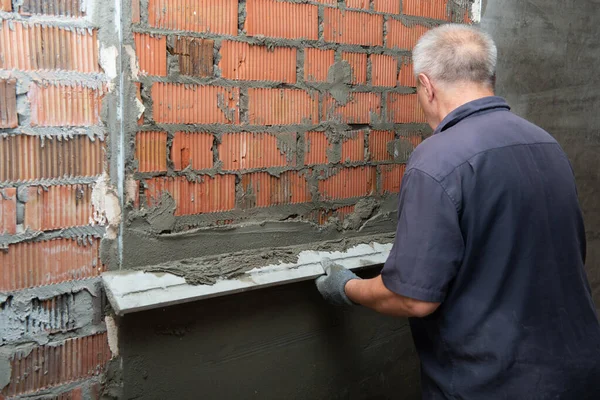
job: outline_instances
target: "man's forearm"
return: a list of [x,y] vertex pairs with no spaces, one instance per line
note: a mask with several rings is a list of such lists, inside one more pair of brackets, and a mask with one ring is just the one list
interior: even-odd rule
[[440,304],[436,303],[425,302],[409,298],[396,294],[385,287],[381,275],[371,279],[357,280],[349,280],[345,287],[345,293],[352,301],[383,314],[404,317],[423,317],[432,313]]

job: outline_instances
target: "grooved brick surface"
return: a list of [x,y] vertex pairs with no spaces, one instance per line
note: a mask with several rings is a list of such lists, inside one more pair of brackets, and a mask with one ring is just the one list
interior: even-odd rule
[[395,136],[393,131],[375,131],[370,131],[369,138],[369,147],[370,159],[373,161],[389,161],[393,160],[393,156],[389,153],[388,148],[388,143],[392,142]]
[[98,39],[96,30],[78,29],[71,29],[10,21],[11,23],[3,23],[0,27],[0,69],[37,70],[68,70],[86,73],[101,72],[98,62]]
[[387,96],[387,114],[386,118],[388,122],[403,123],[425,123],[426,121],[423,111],[418,103],[417,94],[388,93]]
[[[19,10],[22,15],[33,15],[37,14],[73,17],[80,17],[86,14],[82,10],[81,0],[23,0]],[[5,1],[10,2],[10,0]]]
[[402,4],[403,6],[403,13],[408,15],[419,16],[440,20],[449,20],[448,5],[448,0],[403,0]]
[[10,0],[0,0],[0,11],[8,11],[8,12],[12,11],[12,1]]
[[39,136],[21,135],[0,137],[0,182],[11,181],[25,181],[37,179],[60,178],[78,176],[96,176],[101,174],[103,170],[104,154],[104,142],[97,138],[93,141],[86,136],[75,136],[71,139],[43,138]]
[[280,89],[250,88],[248,91],[248,101],[249,123],[255,125],[285,125],[294,124],[317,123],[318,119],[318,92],[310,93],[302,90],[290,89]]
[[0,252],[0,263],[3,267],[0,271],[0,291],[11,291],[34,287],[99,276],[103,271],[99,252],[100,240],[95,238],[80,244],[76,239],[55,239],[47,241],[33,242],[25,242],[8,245],[7,251]]
[[367,80],[367,53],[355,53],[343,52],[342,55],[342,59],[346,61],[350,64],[352,73],[351,84],[365,84]]
[[371,68],[372,84],[375,86],[384,86],[391,87],[396,86],[398,62],[394,57],[386,55],[374,54],[371,57]]
[[367,124],[380,118],[381,110],[381,96],[379,93],[359,92],[350,93],[349,101],[344,105],[337,103],[333,97],[329,96],[324,100],[323,111],[324,121],[329,121],[327,120],[356,124]]
[[151,94],[153,102],[153,112],[154,120],[159,123],[178,124],[208,124],[212,123],[229,124],[239,123],[239,88],[228,88],[215,86],[193,85],[185,85],[173,83],[163,83],[157,82],[152,85]]
[[406,26],[402,21],[393,19],[388,19],[387,24],[386,46],[390,48],[395,48],[405,50],[412,50],[421,36],[430,29],[426,26],[415,24],[412,26]]
[[134,38],[139,66],[141,72],[149,75],[166,76],[167,72],[166,36],[153,36],[148,34],[134,33]]
[[31,123],[35,126],[90,126],[99,124],[102,100],[104,92],[102,89],[88,87],[82,84],[50,84],[46,85],[32,84],[28,94],[28,98],[31,105]]
[[44,187],[40,186],[31,186],[26,189],[27,193],[27,201],[25,204],[25,210],[24,227],[30,229],[44,231],[79,226],[84,226],[89,224],[92,217],[92,211],[91,197],[92,189],[91,185],[60,185]]
[[400,190],[402,180],[405,170],[405,164],[395,164],[393,165],[385,165],[379,166],[381,175],[382,187],[382,194],[391,193],[398,193]]
[[334,50],[323,50],[316,48],[306,48],[304,51],[304,77],[305,81],[316,82],[326,82],[328,78],[328,73],[330,68],[334,63],[334,57],[335,53]]
[[176,206],[175,213],[176,216],[209,213],[214,212],[227,211],[233,209],[235,205],[235,175],[217,175],[214,177],[204,176],[201,181],[190,182],[186,177],[169,178],[171,177],[160,177],[146,180],[146,194],[148,206],[152,207],[159,204],[163,195],[168,193],[175,201]]
[[214,140],[213,135],[209,133],[199,132],[176,132],[172,142],[171,155],[175,170],[182,170],[189,167],[193,170],[211,169],[213,165],[213,157],[212,148]]
[[370,46],[379,46],[383,45],[383,16],[354,11],[347,11],[343,12],[335,8],[325,8],[323,22],[324,28],[324,39],[329,42]]
[[238,23],[238,0],[149,0],[148,5],[148,22],[150,26],[157,28],[196,32],[208,32],[220,34],[237,35]]
[[296,137],[295,133],[280,133],[276,135],[264,133],[244,133],[227,133],[222,136],[221,142],[218,147],[219,157],[223,164],[223,169],[228,170],[239,170],[272,167],[280,167],[294,164],[295,158],[291,155],[295,148]]
[[[380,12],[394,14],[400,14],[400,2],[397,0],[373,0],[374,10]],[[409,0],[403,0],[404,3]],[[439,1],[435,0],[433,1]],[[415,0],[418,1],[420,0]]]
[[179,67],[180,74],[189,76],[204,77],[212,76],[213,72],[214,44],[213,40],[179,36],[175,38],[174,44],[173,53],[178,55]]
[[245,29],[248,35],[253,36],[261,35],[263,36],[293,39],[318,39],[318,7],[314,5],[277,1],[279,0],[247,0],[246,5],[246,15]]
[[2,79],[0,82],[0,128],[14,128],[18,126],[18,120],[16,106],[16,80],[13,79],[9,80]]
[[319,180],[319,193],[321,200],[330,200],[359,197],[367,196],[375,192],[376,180],[376,171],[375,167],[369,166],[363,167],[337,168],[328,170],[329,176]]
[[138,132],[136,136],[136,159],[138,163],[138,170],[141,172],[150,172],[167,171],[167,132],[146,131],[148,132]]
[[365,131],[358,131],[356,132],[351,132],[347,137],[343,139],[341,161],[344,162],[351,162],[362,161],[364,160],[365,146]]
[[58,343],[53,343],[33,348],[32,352],[18,351],[10,357],[10,362],[12,371],[11,382],[1,393],[6,396],[12,396],[34,392],[38,390],[63,384],[98,375],[103,372],[105,367],[111,356],[106,332],[95,335],[71,339]]
[[16,229],[17,218],[16,211],[16,206],[17,198],[16,193],[16,188],[7,188],[3,189],[0,189],[0,235],[9,234],[16,234]]
[[281,174],[279,177],[275,177],[265,172],[260,172],[242,175],[242,186],[244,193],[244,208],[257,207],[264,207],[277,205],[303,203],[311,200],[311,196],[306,178],[302,174],[295,171],[290,171]]
[[331,147],[324,132],[308,131],[305,135],[305,165],[326,164],[328,161],[327,153]]
[[416,81],[414,74],[412,60],[410,57],[403,57],[401,61],[399,74],[398,75],[398,84],[402,86],[415,87],[417,86]]
[[256,46],[241,42],[223,41],[220,48],[221,59],[219,65],[223,77],[236,80],[252,80],[271,81],[287,83],[296,83],[296,49],[288,47],[280,47],[268,48],[265,46]]

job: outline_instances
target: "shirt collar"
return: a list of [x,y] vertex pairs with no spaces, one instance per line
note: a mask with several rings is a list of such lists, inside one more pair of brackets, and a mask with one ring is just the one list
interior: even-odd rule
[[496,96],[489,96],[469,102],[457,108],[445,117],[435,130],[433,134],[439,133],[455,125],[464,119],[474,114],[481,113],[479,112],[495,109],[503,109],[510,110],[510,107],[503,98]]

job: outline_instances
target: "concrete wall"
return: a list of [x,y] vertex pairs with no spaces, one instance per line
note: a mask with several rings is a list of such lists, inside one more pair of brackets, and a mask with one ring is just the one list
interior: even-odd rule
[[[418,367],[405,321],[378,316],[361,309],[342,312],[323,305],[311,282],[131,315],[121,322],[121,346],[124,358],[125,398],[164,398],[170,395],[182,399],[204,398],[317,399],[418,399]],[[598,183],[600,171],[598,153],[600,114],[599,78],[595,68],[600,58],[600,39],[597,35],[597,23],[600,19],[600,6],[593,0],[552,1],[492,0],[484,4],[483,27],[494,34],[500,50],[498,93],[507,97],[516,112],[551,131],[565,148],[574,166],[588,232],[588,272],[597,302],[600,306],[599,210]]]

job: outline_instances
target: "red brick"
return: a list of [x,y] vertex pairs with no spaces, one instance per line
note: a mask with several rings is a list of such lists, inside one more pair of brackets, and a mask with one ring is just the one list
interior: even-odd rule
[[420,132],[413,132],[406,136],[401,136],[400,139],[405,141],[409,143],[415,148],[421,143],[422,143],[423,138]]
[[24,242],[8,245],[8,250],[0,252],[0,291],[11,291],[34,287],[99,276],[103,271],[99,253],[100,239],[91,239],[91,242],[78,243],[76,239],[63,239],[35,242]]
[[261,35],[269,37],[275,37],[291,39],[299,39],[301,38],[318,40],[318,7],[314,5],[283,2],[275,0],[247,0],[246,5],[247,17],[246,15],[245,29],[248,35],[253,36]]
[[296,48],[282,47],[268,48],[264,46],[254,46],[246,43],[229,41],[225,40],[222,44],[220,49],[221,59],[219,65],[221,72],[223,78],[238,80],[258,80],[289,83],[296,83]]
[[391,193],[398,193],[400,190],[402,180],[405,170],[405,164],[395,164],[393,165],[383,165],[379,167],[380,171],[382,186],[382,194]]
[[18,119],[16,107],[16,79],[6,80],[2,79],[0,82],[0,128],[16,128],[18,125]]
[[28,94],[28,98],[31,105],[31,123],[35,126],[92,126],[100,123],[100,116],[102,99],[104,92],[102,89],[92,88],[79,84],[71,84],[67,85],[59,84],[50,84],[43,86],[36,84],[32,84]]
[[321,225],[326,224],[331,219],[335,217],[340,221],[338,222],[343,222],[347,216],[353,213],[355,209],[355,205],[346,206],[340,207],[336,209],[326,209],[322,208],[316,211],[312,211],[307,217],[311,220]]
[[36,14],[51,15],[73,17],[80,17],[86,15],[82,10],[81,0],[54,0],[50,1],[46,0],[23,0],[19,10],[22,15],[32,15]]
[[18,22],[4,23],[0,26],[0,69],[37,70],[49,69],[54,70],[68,70],[86,73],[96,73],[101,72],[98,62],[98,45],[97,30],[63,28],[39,25],[28,25]]
[[397,123],[422,123],[426,122],[425,116],[422,109],[418,103],[417,94],[387,93],[387,121]]
[[191,182],[185,177],[180,177],[174,178],[168,177],[154,178],[146,181],[146,195],[149,207],[156,206],[160,202],[163,192],[169,193],[176,202],[175,216],[208,213],[226,211],[232,210],[235,206],[235,175],[216,175],[214,178],[209,176],[204,176],[202,181],[195,182]]
[[315,0],[316,2],[324,4],[328,4],[333,5],[338,3],[338,0]]
[[379,93],[355,92],[350,94],[350,98],[346,105],[339,105],[330,94],[324,101],[323,108],[323,121],[327,121],[332,120],[340,122],[355,124],[365,124],[370,123],[373,117],[379,118],[381,113],[381,98]]
[[328,160],[327,153],[331,147],[324,132],[308,131],[305,135],[305,165],[327,164]]
[[104,154],[104,143],[96,138],[93,142],[86,136],[75,136],[71,139],[43,138],[38,136],[20,135],[0,137],[0,181],[24,181],[37,179],[58,178],[77,176],[96,176],[101,174],[103,170]]
[[343,52],[342,55],[342,59],[346,61],[350,64],[352,72],[352,77],[351,84],[365,84],[367,80],[367,53],[351,53]]
[[392,87],[396,86],[397,78],[397,72],[398,62],[393,56],[374,54],[370,56],[371,58],[371,68],[372,84],[375,86],[383,86]]
[[214,44],[213,40],[179,36],[175,38],[173,53],[178,55],[179,67],[179,71],[181,75],[204,77],[209,77],[213,75]]
[[10,383],[1,393],[6,396],[13,396],[35,392],[42,389],[56,386],[94,376],[101,375],[112,355],[109,347],[106,333],[101,333],[96,335],[69,339],[59,343],[53,343],[36,347],[30,352],[18,350],[9,358],[12,370]]
[[279,177],[275,177],[265,172],[260,172],[242,175],[242,186],[244,194],[243,200],[245,208],[258,207],[265,207],[277,205],[302,203],[311,201],[311,196],[308,184],[305,176],[298,172],[294,171],[289,171],[281,174]]
[[316,82],[323,82],[327,81],[329,68],[334,64],[334,57],[335,53],[334,50],[321,50],[317,48],[305,48],[304,53],[304,77],[305,81]]
[[394,141],[395,135],[393,131],[371,131],[369,137],[369,149],[370,159],[373,161],[390,161],[394,158],[388,151],[388,143]]
[[400,2],[397,0],[374,0],[373,5],[374,3],[374,10],[379,12],[395,14],[400,14]]
[[349,133],[343,140],[342,145],[341,162],[355,162],[364,160],[365,146],[365,131],[356,131]]
[[324,40],[330,42],[370,46],[379,46],[383,45],[383,16],[354,11],[342,11],[336,8],[325,8],[323,25],[324,27]]
[[401,62],[400,69],[398,76],[398,85],[402,86],[413,87],[417,86],[415,77],[413,69],[412,59],[409,57],[403,57]]
[[132,8],[131,13],[132,11],[132,23],[134,24],[138,24],[141,22],[140,1],[142,0],[131,0],[131,4]]
[[[101,385],[97,382],[93,381],[86,381],[78,386],[74,388],[66,389],[57,393],[57,394],[51,397],[45,397],[44,400],[100,400]],[[90,397],[84,398],[84,390],[86,387]]]
[[218,34],[237,35],[238,27],[238,0],[149,0],[148,7],[148,22],[151,27],[175,30],[197,32],[209,32]]
[[148,132],[138,132],[136,136],[136,160],[138,163],[138,171],[143,172],[152,172],[167,171],[167,158],[166,154],[167,150],[167,132],[146,131]]
[[[296,137],[295,133],[281,133],[276,135],[265,133],[228,133],[223,135],[219,148],[219,157],[223,164],[222,167],[226,170],[239,170],[272,167],[279,167],[295,164],[295,158],[289,159],[291,153],[296,154],[290,150],[295,150],[295,141]],[[278,140],[285,135],[287,140],[283,141]],[[292,143],[293,148],[289,148],[291,141]]]
[[0,235],[6,234],[10,234],[12,235],[16,233],[16,224],[17,220],[16,213],[16,188],[6,188],[4,189],[0,189]]
[[417,16],[441,20],[449,20],[449,15],[447,6],[448,4],[448,0],[403,0],[403,13],[409,15]]
[[363,9],[368,10],[370,7],[370,0],[346,0],[346,6],[349,8]]
[[89,185],[81,185],[62,185],[45,187],[39,186],[31,186],[27,188],[27,201],[25,204],[25,211],[24,226],[29,229],[45,231],[71,227],[88,225],[92,216],[92,208],[91,199],[92,187]]
[[160,76],[167,76],[167,63],[166,40],[166,36],[161,36],[137,33],[134,33],[134,38],[136,49],[136,53],[138,60],[140,71],[144,74]]
[[248,91],[248,104],[249,120],[250,124],[259,125],[281,125],[313,123],[314,124],[318,122],[318,92],[309,93],[303,90],[289,89],[278,89],[250,88]]
[[227,124],[239,124],[239,88],[228,88],[215,86],[193,85],[186,85],[171,83],[156,83],[152,84],[151,94],[153,101],[153,116],[155,121],[159,123],[182,124],[208,124],[212,123]]
[[367,196],[371,194],[375,191],[376,181],[376,168],[369,166],[364,167],[344,168],[331,169],[328,174],[329,176],[323,179],[319,180],[318,186],[321,200],[332,200]]
[[0,0],[0,11],[5,11],[9,12],[12,11],[12,0]]
[[213,167],[213,155],[212,148],[214,139],[212,134],[200,132],[176,132],[172,143],[171,154],[171,159],[173,162],[175,170],[182,170],[189,167],[194,170],[209,169]]
[[416,24],[409,26],[404,25],[400,20],[388,19],[387,24],[387,33],[386,37],[387,41],[386,46],[390,48],[395,48],[407,50],[412,50],[421,36],[429,30],[429,28],[425,26]]

